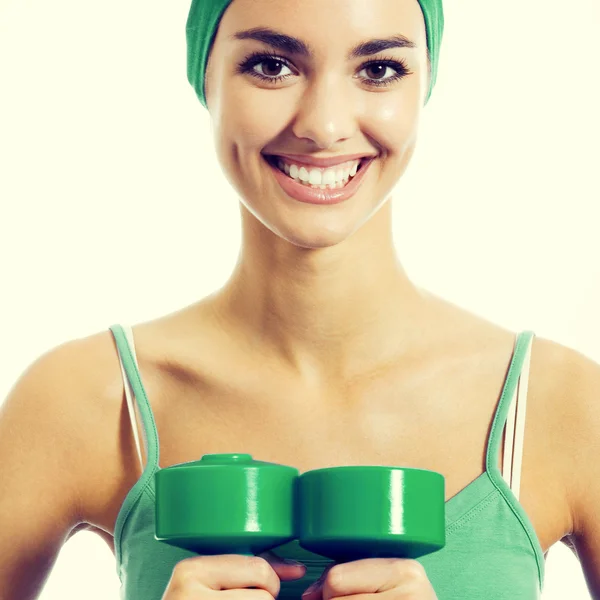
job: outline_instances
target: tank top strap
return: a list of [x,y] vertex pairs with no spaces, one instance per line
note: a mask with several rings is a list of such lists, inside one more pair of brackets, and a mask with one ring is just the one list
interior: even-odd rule
[[[525,411],[532,341],[535,335],[533,331],[526,330],[519,333],[516,337],[513,353],[500,398],[497,405],[488,442],[486,454],[486,470],[500,474],[506,481],[518,499],[525,417]],[[501,473],[498,466],[501,446],[504,442],[503,468]],[[502,434],[504,430],[504,441]]]
[[[159,457],[159,444],[157,430],[151,407],[142,382],[136,355],[132,328],[128,325],[115,324],[109,328],[116,342],[120,362],[128,408],[141,467],[143,473],[149,466],[153,470],[158,469]],[[139,439],[134,400],[137,405],[142,421],[142,433],[148,463],[144,469]]]
[[[521,472],[524,437],[526,406],[530,364],[533,335],[527,347],[514,398],[510,404],[504,435],[504,445],[503,468],[502,473],[518,501],[519,497]],[[505,450],[512,448],[512,452]]]

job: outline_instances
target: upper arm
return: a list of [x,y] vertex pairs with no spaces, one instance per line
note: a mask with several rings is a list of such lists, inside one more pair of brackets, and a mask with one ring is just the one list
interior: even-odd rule
[[78,415],[78,405],[72,396],[72,379],[70,368],[75,349],[72,342],[52,350],[39,358],[24,371],[0,406],[0,532],[0,596],[25,600],[36,598],[41,590],[62,546],[75,526],[81,523],[78,482],[79,474],[83,472],[82,450],[85,446]]
[[564,437],[564,450],[570,466],[567,484],[567,494],[573,528],[569,541],[581,564],[589,590],[595,600],[600,600],[600,365],[579,352],[569,351],[565,366],[569,373],[569,385],[563,394],[563,402],[565,418]]

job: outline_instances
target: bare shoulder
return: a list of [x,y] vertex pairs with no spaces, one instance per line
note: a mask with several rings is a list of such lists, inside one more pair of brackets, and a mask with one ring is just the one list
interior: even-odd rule
[[[536,334],[532,340],[525,427],[525,449],[523,459],[523,480],[521,500],[531,517],[545,548],[560,540],[574,550],[573,534],[583,528],[582,516],[600,503],[600,486],[595,500],[590,495],[589,479],[600,482],[600,472],[588,472],[600,462],[589,459],[600,455],[600,366],[584,354],[566,345]],[[469,339],[473,353],[478,347],[491,349],[492,354],[507,357],[514,346],[516,333],[470,314],[462,313],[458,320],[465,332],[461,338]],[[595,538],[600,541],[600,523]]]
[[566,496],[570,512],[571,524],[570,535],[562,541],[578,555],[591,591],[600,596],[600,519],[597,508],[600,504],[600,407],[600,364],[581,352],[554,342],[548,342],[555,357],[552,364],[555,371],[552,376],[556,386],[555,397],[555,420],[556,444],[560,445],[559,456],[561,471],[564,476]]
[[[52,350],[51,354],[56,383],[65,399],[65,408],[73,415],[69,422],[80,430],[76,438],[79,442],[69,449],[78,462],[78,484],[79,509],[81,525],[78,529],[89,529],[99,534],[111,546],[110,539],[114,533],[114,521],[124,498],[141,474],[141,468],[124,393],[124,387],[116,343],[107,326],[107,329],[82,338],[71,340]],[[136,339],[136,354],[145,389],[152,398],[154,411],[161,395],[158,390],[162,383],[153,366],[152,344],[142,343],[138,345]],[[143,437],[139,436],[144,464],[146,460]],[[140,337],[145,336],[146,326],[139,325]]]
[[[597,458],[600,454],[600,365],[580,351],[555,341],[535,336],[532,347],[530,380],[539,403],[543,402],[548,405],[540,408],[536,413],[548,421],[542,426],[548,434],[543,441],[551,458],[553,467],[562,482],[565,507],[568,523],[562,542],[582,557],[584,540],[589,540],[593,530],[594,540],[600,540],[600,520],[591,514],[600,502],[600,471]],[[600,556],[600,543],[596,542],[596,552]],[[580,543],[576,551],[575,543],[578,538]]]
[[[531,378],[539,388],[549,390],[543,396],[551,405],[547,415],[553,425],[551,430],[554,435],[554,440],[548,439],[548,444],[554,444],[559,447],[565,474],[576,475],[576,466],[581,465],[586,453],[592,449],[585,446],[591,442],[596,442],[600,451],[600,438],[598,434],[600,423],[600,365],[582,352],[558,342],[536,336],[533,341],[531,360]],[[569,495],[573,496],[575,480],[571,476],[567,480]]]
[[[7,433],[11,436],[20,428],[24,428],[13,442],[22,442],[24,451],[30,456],[38,454],[57,463],[51,467],[60,467],[64,474],[63,481],[65,494],[68,485],[70,495],[77,500],[72,520],[79,530],[83,523],[82,498],[82,480],[94,449],[93,429],[89,430],[89,425],[94,416],[90,414],[88,398],[89,382],[93,369],[88,367],[89,359],[85,350],[89,345],[85,340],[70,340],[48,350],[39,356],[25,369],[12,388],[1,407],[3,422],[8,429]],[[48,467],[48,473],[54,472]]]
[[[56,381],[79,430],[79,443],[69,449],[76,455],[79,462],[78,488],[80,529],[88,529],[100,535],[111,548],[117,516],[127,494],[142,474],[142,470],[125,395],[123,378],[116,341],[108,328],[79,339],[68,341],[52,351],[52,360],[56,373]],[[181,311],[155,320],[133,325],[135,351],[142,382],[157,428],[162,431],[168,430],[170,408],[165,398],[178,397],[182,393],[177,381],[190,377],[196,360],[180,358],[190,354],[189,348],[203,349],[206,344],[200,344],[198,340],[203,337],[197,334],[190,340],[189,328],[180,322]],[[138,435],[143,465],[148,464],[139,412],[137,412]],[[197,321],[202,331],[211,329],[204,325],[204,308],[199,304]],[[205,355],[200,349],[200,359]]]
[[70,536],[94,523],[93,511],[104,504],[122,488],[130,470],[121,468],[130,458],[127,448],[128,438],[123,436],[125,447],[117,463],[115,459],[119,447],[120,417],[119,394],[115,377],[119,369],[109,358],[112,343],[105,333],[85,339],[68,341],[45,352],[27,367],[12,387],[0,407],[0,477],[3,492],[0,496],[0,515],[10,515],[10,519],[1,519],[4,543],[0,543],[0,589],[10,589],[20,598],[33,598],[38,594],[62,546]]

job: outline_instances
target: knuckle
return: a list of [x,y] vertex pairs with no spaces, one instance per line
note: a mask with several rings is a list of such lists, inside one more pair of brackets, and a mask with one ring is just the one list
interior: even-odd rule
[[426,573],[423,565],[414,559],[405,559],[396,563],[398,568],[401,572],[401,574],[405,579],[407,578],[413,581],[419,581],[426,577]]
[[190,558],[186,558],[176,564],[173,573],[173,582],[178,586],[184,587],[192,581],[197,575],[199,565],[197,560]]
[[344,570],[341,565],[333,565],[329,570],[323,579],[332,591],[341,590],[343,585],[344,579]]
[[266,559],[260,556],[256,556],[249,557],[250,565],[252,571],[258,574],[261,580],[265,580],[270,577],[272,569],[270,565]]

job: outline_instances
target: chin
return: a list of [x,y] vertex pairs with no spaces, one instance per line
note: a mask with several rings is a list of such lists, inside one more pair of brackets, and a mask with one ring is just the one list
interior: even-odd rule
[[342,223],[338,217],[338,222],[328,226],[322,225],[320,227],[316,220],[302,228],[297,225],[284,225],[274,226],[265,224],[275,235],[300,248],[315,249],[326,248],[336,246],[350,238],[360,225],[356,224]]
[[282,205],[278,204],[279,198],[274,198],[271,205],[259,205],[242,200],[243,205],[250,215],[247,225],[252,228],[257,227],[269,230],[264,232],[269,238],[269,233],[292,244],[297,247],[309,249],[318,249],[336,246],[348,239],[369,221],[381,206],[362,206],[358,203],[341,204],[336,207],[319,207],[301,203]]

